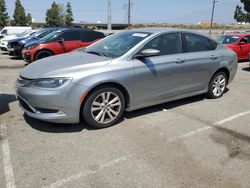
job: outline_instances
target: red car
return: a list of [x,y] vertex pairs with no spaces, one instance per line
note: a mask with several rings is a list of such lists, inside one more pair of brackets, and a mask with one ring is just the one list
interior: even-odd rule
[[25,61],[30,63],[31,62],[47,57],[54,55],[70,52],[75,49],[79,48],[86,47],[99,40],[105,37],[106,36],[102,33],[87,29],[75,28],[63,28],[55,31],[47,35],[43,38],[37,42],[33,42],[26,44],[23,51],[22,52],[22,56]]
[[221,36],[218,40],[219,42],[223,44],[237,53],[238,60],[246,60],[249,58],[250,48],[250,34],[226,34],[228,35]]

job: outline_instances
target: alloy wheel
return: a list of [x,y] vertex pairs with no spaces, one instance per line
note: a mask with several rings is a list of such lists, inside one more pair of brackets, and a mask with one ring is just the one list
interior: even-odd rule
[[213,87],[213,92],[214,96],[218,97],[220,96],[224,93],[226,86],[226,79],[224,75],[220,74],[219,75],[218,74],[214,80]]
[[94,120],[98,123],[103,124],[107,124],[115,120],[119,114],[120,114],[122,105],[120,97],[115,93],[113,92],[104,92],[100,94],[94,99],[94,100],[91,106],[91,114]]

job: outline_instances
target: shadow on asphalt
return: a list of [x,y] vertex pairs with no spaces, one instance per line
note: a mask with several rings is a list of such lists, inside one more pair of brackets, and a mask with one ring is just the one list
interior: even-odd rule
[[9,59],[14,60],[22,60],[22,57],[12,57]]
[[244,71],[250,72],[250,67],[245,67],[247,68],[242,68],[243,72]]
[[82,122],[78,124],[60,124],[45,122],[35,119],[34,119],[30,117],[25,114],[23,115],[24,119],[28,125],[34,129],[35,129],[42,132],[53,133],[69,133],[80,132],[84,130],[96,130],[85,124],[87,123]]
[[9,104],[17,100],[15,95],[9,94],[0,94],[0,115],[1,115],[9,111],[10,111]]
[[168,110],[173,109],[177,107],[182,106],[193,103],[198,102],[204,100],[204,95],[201,95],[192,97],[188,98],[182,99],[179,100],[166,103],[155,106],[145,108],[141,109],[131,112],[126,112],[125,114],[125,118],[130,119],[137,117],[137,116],[141,116],[157,112],[164,110],[162,109]]

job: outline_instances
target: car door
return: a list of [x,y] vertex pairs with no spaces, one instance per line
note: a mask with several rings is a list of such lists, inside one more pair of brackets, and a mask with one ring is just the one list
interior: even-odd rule
[[183,76],[185,72],[185,68],[183,68],[183,64],[185,60],[182,52],[182,48],[181,33],[169,33],[167,34],[163,34],[153,39],[144,46],[138,53],[144,50],[149,49],[156,49],[160,51],[159,56],[150,57],[144,58],[140,58],[134,59],[135,73],[135,105],[140,105],[148,103],[156,103],[165,100],[169,97],[175,96],[181,94],[183,85],[185,84],[185,80]]
[[192,92],[204,90],[207,87],[212,75],[213,71],[214,70],[210,70],[216,67],[215,63],[219,63],[220,56],[219,52],[215,50],[217,47],[217,43],[205,37],[198,35],[194,34],[184,33],[183,36],[185,52],[185,63],[187,70],[185,77],[186,79],[186,83],[183,87],[183,93],[187,93]]
[[246,37],[241,37],[243,38],[239,41],[238,45],[240,49],[240,59],[248,59],[248,55],[250,51],[250,36],[244,36]]
[[81,45],[80,32],[78,31],[67,31],[63,33],[59,36],[58,36],[57,40],[58,44],[60,47],[60,53],[64,53],[71,52],[73,50],[81,47]]

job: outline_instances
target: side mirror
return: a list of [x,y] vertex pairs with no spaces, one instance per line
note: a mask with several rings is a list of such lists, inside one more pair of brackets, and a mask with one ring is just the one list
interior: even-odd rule
[[57,40],[57,42],[62,43],[65,41],[64,38],[61,38]]
[[133,57],[137,58],[150,57],[154,56],[158,56],[160,53],[160,51],[156,49],[148,49],[141,51],[141,52]]
[[246,42],[242,41],[238,43],[240,44],[238,45],[243,45],[248,44]]

